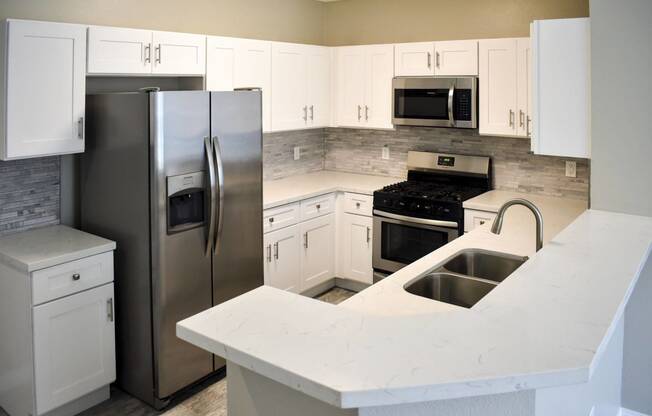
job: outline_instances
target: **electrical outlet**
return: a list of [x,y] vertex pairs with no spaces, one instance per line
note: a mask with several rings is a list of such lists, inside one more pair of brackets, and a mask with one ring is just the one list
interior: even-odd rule
[[565,173],[566,177],[571,177],[575,178],[577,175],[577,171],[576,162],[574,161],[566,161],[565,164]]
[[390,158],[390,153],[389,148],[386,144],[382,149],[382,154],[381,158],[384,160],[389,160]]
[[299,160],[301,155],[300,152],[300,148],[299,146],[295,146],[294,149],[294,160]]

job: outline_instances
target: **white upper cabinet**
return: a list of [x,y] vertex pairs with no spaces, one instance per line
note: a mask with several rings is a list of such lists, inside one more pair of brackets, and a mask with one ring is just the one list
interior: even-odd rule
[[262,89],[263,123],[263,131],[271,131],[271,42],[245,39],[222,37],[207,37],[206,69],[206,89],[212,91],[227,91],[239,88],[258,88]]
[[531,112],[531,106],[532,92],[531,85],[532,63],[531,55],[530,38],[519,38],[517,41],[517,136],[529,137],[530,135],[532,121]]
[[202,35],[121,28],[91,26],[88,31],[88,73],[92,75],[136,75],[151,74],[162,75],[201,76],[205,74],[206,37]]
[[395,72],[396,76],[422,76],[435,75],[435,66],[434,62],[435,42],[415,42],[413,43],[404,43],[395,45]]
[[151,74],[152,42],[152,32],[146,30],[91,26],[88,30],[88,74]]
[[480,120],[479,125],[480,134],[514,136],[517,132],[516,126],[517,96],[517,38],[479,40],[479,116]]
[[152,73],[160,75],[205,75],[205,67],[206,37],[202,35],[168,32],[159,32],[155,31],[153,34],[153,53],[152,60],[153,62]]
[[474,40],[463,40],[461,41],[439,41],[434,43],[434,73],[438,76],[478,76],[478,41]]
[[300,129],[314,127],[323,127],[327,125],[330,118],[330,57],[328,48],[308,45],[274,42],[272,46],[272,130],[276,131]]
[[3,60],[0,64],[0,99],[0,158],[4,160],[83,152],[84,148],[85,83],[86,65],[86,27],[81,25],[13,20],[9,20],[2,23],[1,47]]
[[589,133],[590,129],[590,27],[589,18],[534,21],[532,25],[532,107],[533,123],[531,131],[532,135],[532,151],[537,154],[585,158],[590,157]]
[[373,45],[369,46],[339,47],[336,52],[337,70],[337,116],[336,125],[350,127],[383,128],[392,128],[391,118],[392,100],[392,79],[394,75],[394,52],[393,45]]

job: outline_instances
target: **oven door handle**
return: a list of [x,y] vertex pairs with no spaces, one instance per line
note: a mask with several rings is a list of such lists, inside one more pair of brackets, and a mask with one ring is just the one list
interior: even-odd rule
[[448,95],[448,115],[450,126],[453,127],[455,126],[455,121],[453,117],[453,105],[455,89],[455,82],[454,80],[450,87]]
[[383,217],[409,222],[426,225],[436,226],[450,228],[458,229],[458,222],[427,219],[418,218],[396,214],[390,213],[383,211],[377,210],[373,210],[373,214]]

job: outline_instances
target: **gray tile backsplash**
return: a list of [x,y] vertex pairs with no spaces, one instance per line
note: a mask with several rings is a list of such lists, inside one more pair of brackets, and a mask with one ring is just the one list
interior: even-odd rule
[[[285,132],[265,133],[263,137],[263,155],[264,179],[267,180],[279,179],[288,176],[322,170],[324,166],[324,129],[309,129],[311,130],[289,131]],[[293,157],[293,150],[295,146],[299,146],[301,154],[300,159],[295,161]]]
[[16,232],[47,225],[58,224],[60,215],[60,157],[47,157],[41,158],[0,162],[0,235]]
[[[529,139],[479,136],[477,130],[407,127],[400,127],[395,130],[372,130],[331,128],[325,129],[324,145],[325,149],[325,169],[331,170],[393,176],[405,176],[407,152],[411,150],[489,156],[493,159],[493,188],[588,200],[589,192],[589,160],[564,158],[533,155],[529,153],[530,143]],[[577,164],[577,178],[565,177],[565,160],[575,160]],[[381,150],[386,144],[390,149],[390,160],[381,160]]]

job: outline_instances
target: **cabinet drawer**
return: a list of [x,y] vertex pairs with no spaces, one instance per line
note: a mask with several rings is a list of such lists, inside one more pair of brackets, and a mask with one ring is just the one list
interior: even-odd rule
[[301,201],[301,221],[303,221],[314,218],[334,212],[335,194],[331,193],[308,199]]
[[300,206],[298,202],[293,204],[290,204],[268,209],[263,212],[263,232],[265,233],[286,227],[295,224],[299,221],[300,213]]
[[476,210],[465,209],[464,212],[465,216],[464,221],[464,231],[468,232],[472,230],[477,227],[481,226],[492,221],[495,217],[496,213],[492,212]]
[[36,305],[92,288],[113,281],[113,252],[107,252],[101,254],[92,256],[44,269],[36,271],[32,273],[32,289],[33,305]]
[[344,209],[347,213],[363,215],[368,216],[372,215],[373,198],[371,195],[367,195],[352,193],[344,193]]

